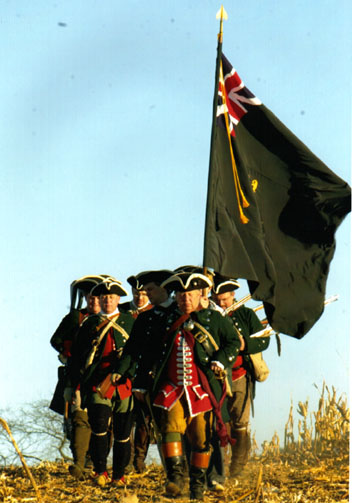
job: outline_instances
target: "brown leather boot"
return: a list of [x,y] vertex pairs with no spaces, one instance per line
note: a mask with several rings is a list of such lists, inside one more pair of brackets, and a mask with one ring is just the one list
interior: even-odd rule
[[91,430],[89,425],[87,412],[83,410],[78,410],[74,412],[72,420],[73,425],[72,440],[72,449],[74,460],[74,464],[69,467],[69,471],[72,476],[79,480],[84,479],[84,471],[86,459],[86,455],[88,451],[91,434]]
[[248,460],[250,451],[251,443],[250,436],[245,428],[240,430],[234,430],[232,437],[236,440],[235,444],[231,446],[232,453],[230,466],[229,471],[230,476],[234,477],[240,475],[244,468]]
[[145,458],[146,458],[149,446],[150,438],[149,432],[147,427],[144,423],[142,424],[137,424],[136,426],[134,444],[134,457],[133,464],[135,469],[138,474],[144,472],[146,468],[145,463]]

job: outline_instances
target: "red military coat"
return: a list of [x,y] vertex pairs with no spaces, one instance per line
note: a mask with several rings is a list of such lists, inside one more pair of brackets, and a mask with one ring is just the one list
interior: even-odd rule
[[198,414],[212,409],[211,401],[207,393],[203,390],[199,380],[197,368],[194,359],[193,344],[189,333],[188,334],[182,329],[175,337],[168,365],[167,375],[167,379],[161,386],[153,404],[155,406],[170,410],[181,397],[185,395],[189,411],[190,418]]

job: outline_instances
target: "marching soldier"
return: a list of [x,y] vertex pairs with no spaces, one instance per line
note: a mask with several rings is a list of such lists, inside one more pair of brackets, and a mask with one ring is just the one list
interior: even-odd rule
[[[72,356],[71,377],[73,382],[80,387],[82,399],[82,407],[87,407],[89,420],[92,432],[90,450],[95,472],[95,478],[98,485],[103,486],[110,482],[118,486],[125,486],[124,471],[130,457],[130,434],[132,423],[132,414],[133,404],[131,378],[134,371],[131,366],[131,374],[112,376],[112,372],[116,363],[120,357],[133,325],[134,319],[130,313],[120,313],[118,307],[120,297],[128,294],[119,282],[108,279],[95,286],[91,291],[91,295],[99,295],[101,310],[100,314],[87,318],[80,328],[75,342],[72,348]],[[114,442],[113,447],[113,476],[111,481],[107,471],[107,458],[109,449],[108,430],[111,419],[113,423]]]
[[[134,455],[133,464],[135,469],[138,473],[142,473],[145,469],[145,461],[150,443],[151,431],[151,415],[149,407],[146,401],[145,394],[148,388],[148,384],[151,378],[150,373],[152,364],[150,360],[150,341],[153,336],[160,337],[163,330],[166,314],[175,307],[174,299],[170,298],[166,289],[163,288],[159,285],[173,274],[170,270],[155,270],[153,271],[144,271],[135,276],[135,283],[138,288],[146,291],[153,309],[144,312],[139,315],[133,327],[130,339],[125,348],[124,354],[129,355],[128,358],[132,357],[137,363],[137,372],[133,382],[133,388],[135,400],[135,411],[136,423],[134,445]],[[118,365],[124,365],[124,355]]]
[[240,352],[232,366],[232,397],[228,398],[231,429],[231,436],[236,442],[231,446],[232,452],[231,461],[229,472],[231,476],[238,476],[242,471],[248,460],[251,444],[249,430],[249,424],[251,403],[255,395],[255,381],[252,364],[249,355],[264,351],[269,346],[270,337],[251,338],[250,335],[262,330],[262,324],[253,310],[242,305],[238,307],[235,301],[235,291],[240,286],[237,280],[216,274],[212,291],[212,300],[224,310],[224,314],[230,318],[241,341]]
[[212,425],[213,411],[218,421],[218,431],[225,442],[226,430],[222,421],[219,400],[224,398],[226,391],[224,385],[217,377],[222,374],[225,368],[231,366],[239,351],[240,342],[229,320],[221,316],[218,312],[207,309],[199,309],[203,289],[212,285],[211,281],[204,274],[185,272],[178,272],[163,282],[161,286],[176,292],[177,308],[168,313],[163,333],[152,337],[148,349],[148,355],[154,377],[151,388],[151,392],[153,407],[159,409],[161,413],[159,420],[162,437],[162,450],[167,473],[166,493],[170,496],[177,496],[182,492],[184,481],[184,467],[182,447],[182,435],[187,434],[191,447],[191,451],[189,472],[190,478],[190,499],[203,499],[205,476],[210,456],[209,448]]
[[[59,368],[59,375],[61,375],[50,408],[58,413],[65,414],[65,421],[69,421],[72,426],[72,430],[69,435],[70,445],[74,462],[69,468],[70,473],[75,477],[79,479],[83,478],[83,471],[85,466],[87,453],[89,449],[90,432],[87,411],[80,408],[79,392],[77,392],[74,401],[67,373],[67,368],[71,355],[71,347],[80,325],[87,316],[96,314],[100,311],[99,296],[90,295],[90,290],[97,284],[103,280],[104,276],[85,276],[71,283],[71,311],[64,317],[59,326],[50,340],[51,344],[59,353],[59,360],[66,365]],[[86,301],[86,307],[80,309],[83,296]],[[78,294],[78,308],[75,307]],[[69,411],[69,407],[71,403],[71,407]]]
[[[140,401],[136,400],[134,402],[134,410],[135,426],[131,433],[131,459],[126,469],[127,472],[135,468],[137,472],[141,473],[145,468],[144,460],[147,454],[150,439],[149,428],[149,422],[150,418],[148,413],[144,410]],[[142,313],[155,307],[150,302],[148,296],[140,279],[133,275],[127,278],[127,282],[131,285],[133,298],[132,301],[119,304],[119,308],[121,312],[130,312],[135,319]]]

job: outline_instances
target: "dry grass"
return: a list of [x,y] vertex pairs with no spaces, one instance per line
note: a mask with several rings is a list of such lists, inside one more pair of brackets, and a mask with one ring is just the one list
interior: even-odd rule
[[[338,398],[333,387],[331,391],[324,384],[322,389],[317,411],[310,413],[308,401],[299,403],[297,411],[299,415],[296,438],[294,432],[293,405],[291,408],[285,431],[284,448],[280,450],[278,434],[275,434],[271,442],[264,442],[262,454],[258,455],[254,438],[252,456],[240,480],[227,479],[225,491],[221,496],[208,491],[205,495],[205,502],[228,503],[242,502],[247,503],[311,503],[347,503],[349,499],[349,412],[346,399]],[[164,484],[165,476],[160,464],[150,464],[143,475],[132,474],[127,475],[127,486],[125,490],[108,487],[100,489],[88,478],[82,482],[77,482],[69,476],[66,463],[42,463],[32,468],[33,475],[36,481],[42,502],[49,503],[65,502],[70,503],[116,502],[123,503],[154,503],[172,501],[164,495]],[[0,477],[0,501],[8,503],[38,501],[30,481],[21,467],[10,467],[2,470]],[[180,503],[189,502],[187,492],[183,497],[176,499]]]

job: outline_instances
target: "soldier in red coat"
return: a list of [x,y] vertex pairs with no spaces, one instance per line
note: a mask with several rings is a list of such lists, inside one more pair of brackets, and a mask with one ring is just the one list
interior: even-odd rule
[[202,500],[205,486],[206,472],[210,457],[210,446],[213,418],[215,413],[218,423],[217,430],[223,441],[227,442],[222,412],[226,415],[226,406],[220,410],[226,394],[225,385],[219,378],[227,367],[231,367],[239,351],[240,343],[237,335],[229,319],[224,318],[218,311],[201,308],[202,289],[212,286],[211,280],[204,274],[180,271],[160,285],[175,292],[178,309],[171,312],[167,318],[165,334],[153,339],[150,350],[154,356],[153,372],[155,376],[151,392],[153,407],[161,409],[160,426],[162,437],[162,450],[167,473],[166,493],[171,496],[177,496],[182,492],[184,481],[184,470],[182,442],[182,436],[187,435],[191,450],[189,471],[190,483],[190,498],[194,500]]

